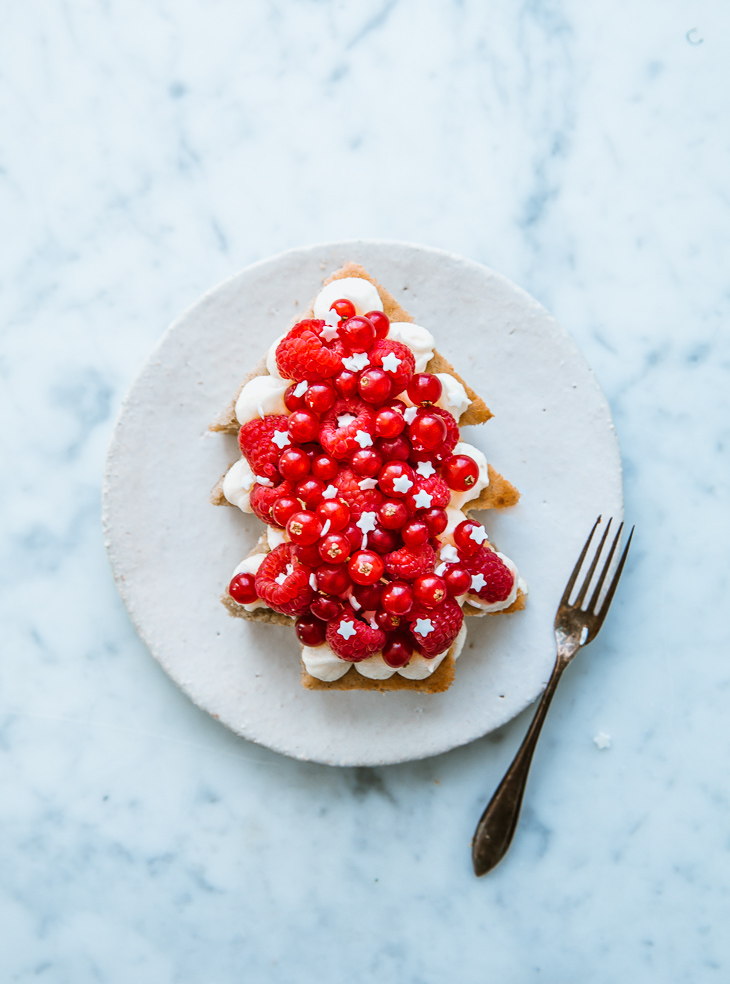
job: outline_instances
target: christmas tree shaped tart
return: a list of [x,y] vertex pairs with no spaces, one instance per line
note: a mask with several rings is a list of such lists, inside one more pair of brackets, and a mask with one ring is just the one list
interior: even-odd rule
[[212,502],[255,513],[267,526],[257,545],[235,570],[222,600],[232,616],[292,626],[301,645],[302,681],[306,688],[442,691],[449,687],[465,636],[464,616],[513,612],[524,607],[526,589],[512,562],[490,544],[485,528],[467,515],[473,510],[510,506],[520,497],[516,489],[491,467],[480,450],[461,440],[459,425],[483,423],[492,416],[485,404],[436,350],[431,332],[421,327],[361,267],[350,263],[331,276],[304,317],[272,344],[267,355],[247,377],[234,403],[211,428],[237,434],[242,455],[213,489]]

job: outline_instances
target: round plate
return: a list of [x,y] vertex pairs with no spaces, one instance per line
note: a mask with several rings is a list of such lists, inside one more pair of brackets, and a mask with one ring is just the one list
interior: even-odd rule
[[[607,401],[575,343],[534,299],[503,277],[474,262],[435,249],[384,241],[349,241],[290,251],[248,268],[210,292],[170,327],[127,394],[111,441],[105,478],[104,519],[108,550],[116,582],[137,631],[159,663],[194,702],[243,737],[299,759],[346,766],[396,763],[441,753],[472,740],[507,722],[542,693],[555,657],[553,621],[559,597],[596,515],[622,517],[622,480],[619,448]],[[291,629],[230,618],[219,599],[229,577],[261,532],[260,521],[233,508],[210,505],[209,491],[238,455],[235,437],[210,433],[206,427],[233,398],[245,374],[318,291],[324,277],[348,261],[360,262],[435,337],[439,349],[496,414],[485,426],[464,429],[464,438],[484,449],[489,461],[522,491],[516,508],[480,513],[493,542],[516,563],[530,590],[525,612],[468,619],[468,636],[452,688],[441,694],[307,691],[300,684],[299,646]]]

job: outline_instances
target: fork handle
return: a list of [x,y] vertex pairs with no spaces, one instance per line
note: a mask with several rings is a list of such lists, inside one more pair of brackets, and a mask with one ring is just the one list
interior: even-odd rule
[[563,672],[569,661],[559,655],[528,731],[513,761],[481,817],[477,826],[472,843],[472,857],[475,874],[481,877],[497,865],[507,852],[516,829],[528,775],[536,745],[549,707]]

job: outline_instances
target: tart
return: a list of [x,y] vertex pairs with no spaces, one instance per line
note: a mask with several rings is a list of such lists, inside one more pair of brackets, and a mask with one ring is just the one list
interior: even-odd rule
[[485,423],[493,414],[436,348],[434,340],[363,268],[351,262],[331,275],[305,315],[271,345],[267,354],[245,379],[235,399],[210,429],[238,435],[241,456],[214,487],[210,501],[254,514],[267,526],[258,543],[233,573],[221,600],[231,615],[264,623],[292,626],[301,647],[302,683],[307,689],[442,692],[450,686],[466,634],[465,615],[505,614],[525,608],[526,587],[512,562],[491,544],[484,526],[469,516],[473,510],[511,507],[520,493],[490,465],[479,449],[461,439],[460,426]]

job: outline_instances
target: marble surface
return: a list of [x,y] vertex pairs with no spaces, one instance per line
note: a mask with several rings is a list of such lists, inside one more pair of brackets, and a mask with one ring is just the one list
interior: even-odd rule
[[[0,38],[0,210],[2,433],[0,736],[0,950],[3,981],[199,982],[506,982],[722,982],[730,974],[728,791],[730,670],[727,633],[728,211],[728,13],[723,3],[445,3],[387,0],[377,4],[83,1],[54,4],[6,4]],[[474,823],[528,726],[525,714],[492,736],[438,758],[381,769],[335,769],[292,761],[237,739],[189,703],[153,661],[132,630],[107,568],[99,519],[102,466],[113,419],[130,381],[166,325],[208,288],[247,264],[294,245],[352,237],[392,238],[448,248],[504,272],[544,303],[576,338],[608,394],[624,453],[627,515],[639,528],[626,574],[604,632],[563,680],[539,746],[517,841],[502,866],[480,882],[470,872],[469,843]]]

